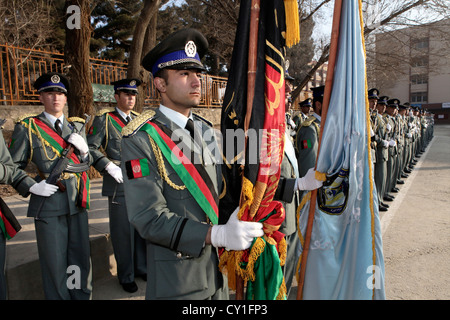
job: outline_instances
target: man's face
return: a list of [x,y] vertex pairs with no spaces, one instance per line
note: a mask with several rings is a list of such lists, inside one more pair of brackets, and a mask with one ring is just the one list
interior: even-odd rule
[[64,93],[56,91],[52,91],[50,92],[41,92],[39,96],[39,100],[44,106],[45,111],[50,114],[56,117],[60,117],[63,113],[63,110],[67,102],[67,97]]
[[179,112],[186,113],[182,111],[189,111],[190,108],[198,106],[200,104],[201,96],[201,73],[197,70],[175,70],[169,69],[167,72],[167,79],[159,77],[155,77],[155,85],[160,92],[162,97],[162,103],[166,106]]
[[386,112],[386,108],[385,104],[377,104],[376,108],[379,114],[384,114],[385,110]]
[[377,99],[369,99],[369,106],[370,110],[375,110],[375,109],[377,105]]
[[395,114],[395,110],[397,110],[393,107],[389,107],[389,105],[386,110],[386,111],[390,116],[394,116]]
[[301,109],[302,113],[306,114],[307,116],[310,112],[311,108],[308,104],[308,106],[302,106]]
[[122,111],[128,114],[134,107],[136,102],[136,95],[132,93],[124,92],[119,91],[117,95],[116,93],[114,96],[117,102],[117,107]]
[[289,100],[290,96],[291,98],[291,94],[293,87],[293,86],[290,80],[285,80],[285,111],[288,112],[290,107]]

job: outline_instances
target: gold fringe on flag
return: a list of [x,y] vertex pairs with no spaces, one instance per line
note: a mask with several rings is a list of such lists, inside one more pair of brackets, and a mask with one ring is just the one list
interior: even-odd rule
[[286,25],[286,44],[288,48],[300,42],[300,37],[299,13],[297,0],[284,0],[285,9]]

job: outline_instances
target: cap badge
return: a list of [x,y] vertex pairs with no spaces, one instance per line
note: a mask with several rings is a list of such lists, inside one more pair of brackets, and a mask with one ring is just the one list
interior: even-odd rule
[[54,83],[59,83],[60,81],[60,77],[57,75],[53,75],[51,78],[51,82]]
[[135,86],[136,85],[136,81],[134,80],[133,79],[130,83],[130,86]]
[[185,46],[185,52],[187,56],[191,58],[196,56],[197,50],[195,43],[191,40],[192,41],[188,41]]

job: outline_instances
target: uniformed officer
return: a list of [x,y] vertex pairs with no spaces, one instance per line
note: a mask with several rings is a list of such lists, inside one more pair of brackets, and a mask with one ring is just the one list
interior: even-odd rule
[[383,96],[378,99],[376,107],[377,113],[377,123],[376,138],[377,144],[376,146],[377,150],[376,154],[375,173],[375,184],[377,189],[377,193],[379,201],[379,211],[386,211],[385,209],[389,208],[389,205],[385,204],[383,200],[386,188],[387,172],[387,162],[389,155],[389,146],[387,125],[383,116],[385,112],[386,107],[388,98],[387,96]]
[[130,222],[147,241],[147,299],[228,299],[227,277],[219,271],[217,248],[223,247],[233,250],[241,250],[250,247],[253,238],[264,235],[261,223],[237,220],[238,207],[225,225],[217,225],[217,196],[221,190],[220,165],[210,152],[216,143],[211,124],[191,112],[192,108],[199,105],[201,96],[200,72],[206,70],[200,60],[207,51],[208,43],[204,36],[195,29],[182,29],[170,35],[150,51],[143,60],[143,67],[152,72],[154,84],[161,96],[161,104],[156,111],[144,112],[124,128],[122,143],[122,165],[126,202]]
[[385,191],[384,200],[388,201],[392,201],[395,197],[390,193],[395,186],[396,182],[395,168],[397,153],[397,147],[398,127],[395,121],[395,116],[398,109],[399,100],[394,98],[387,101],[387,105],[386,112],[384,116],[387,124],[389,147],[389,155],[387,163],[387,170],[386,187]]
[[[0,197],[1,204],[0,209],[0,300],[4,300],[7,299],[7,290],[5,273],[6,255],[6,240],[13,238],[20,228],[20,225]],[[30,179],[27,174],[27,173],[17,167],[13,162],[4,140],[1,128],[0,126],[0,184],[10,184],[25,179]]]
[[[381,163],[377,166],[377,162],[379,161],[383,162],[383,159],[377,159],[382,156],[377,150],[382,150],[384,141],[383,140],[383,136],[385,128],[384,122],[381,116],[378,112],[377,106],[379,99],[378,95],[379,93],[378,89],[374,88],[368,91],[368,97],[370,113],[371,131],[371,141],[370,145],[371,153],[371,157],[373,164],[373,170],[375,186],[377,191],[378,199],[378,205],[379,211],[387,211],[389,206],[385,205],[382,201],[381,193],[383,185],[382,186],[383,168],[385,164]],[[382,171],[377,173],[377,168]]]
[[300,118],[302,123],[304,121],[310,116],[312,108],[312,99],[310,98],[308,98],[299,103],[299,106],[301,110],[301,116]]
[[112,245],[117,265],[117,271],[118,279],[124,290],[131,293],[139,290],[135,281],[136,275],[146,279],[146,248],[145,241],[130,224],[128,219],[123,188],[123,175],[120,167],[121,155],[122,128],[139,114],[133,110],[136,102],[137,87],[141,84],[141,80],[128,78],[113,82],[115,92],[114,96],[117,102],[117,107],[103,109],[98,112],[89,131],[87,139],[90,151],[93,158],[93,165],[103,176],[102,196],[108,196],[109,214],[109,222]]
[[25,179],[12,184],[23,197],[33,192],[30,199],[27,216],[35,218],[35,226],[39,257],[42,272],[44,293],[47,299],[89,299],[91,295],[91,264],[87,209],[89,205],[89,180],[87,172],[92,159],[89,154],[88,146],[85,140],[84,119],[78,118],[66,118],[63,113],[63,109],[66,104],[69,82],[64,75],[57,73],[48,73],[40,76],[33,85],[39,94],[39,100],[44,106],[44,110],[41,114],[23,117],[16,123],[9,148],[13,161],[23,170],[30,161],[36,165],[41,179],[45,179],[50,174],[67,147],[71,144],[74,148],[70,163],[61,176],[59,190],[45,198],[36,195],[33,189],[37,188],[43,191],[50,188],[43,180],[37,185],[33,179]]
[[318,87],[312,88],[313,94],[313,113],[304,121],[303,121],[296,134],[296,144],[295,144],[297,155],[299,171],[300,177],[304,177],[310,168],[316,167],[315,165],[318,149],[321,115],[322,105],[324,90],[324,86],[320,86]]

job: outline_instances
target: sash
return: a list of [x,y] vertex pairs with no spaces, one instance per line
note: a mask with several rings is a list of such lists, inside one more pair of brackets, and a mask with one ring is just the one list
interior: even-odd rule
[[218,197],[213,184],[209,176],[201,164],[194,164],[186,157],[178,146],[170,138],[172,134],[171,130],[161,124],[149,121],[140,128],[140,130],[147,132],[156,143],[167,161],[175,171],[185,185],[188,190],[208,217],[213,224],[218,224]]
[[111,123],[119,132],[122,132],[122,128],[126,126],[127,124],[123,122],[123,120],[118,116],[115,113],[111,112],[112,113],[107,113],[107,117],[108,116]]
[[12,238],[20,231],[21,227],[20,223],[17,220],[14,215],[6,204],[0,196],[0,230],[2,230],[4,236],[8,240]]
[[[35,126],[30,129],[38,136],[42,138],[52,149],[60,157],[64,149],[68,147],[69,144],[58,134],[50,127],[45,123],[38,118],[32,118]],[[86,172],[76,173],[78,181],[78,191],[77,206],[84,208],[89,209],[90,195],[90,183],[89,178]],[[72,154],[69,160],[76,164],[80,164],[80,161],[75,153]],[[23,122],[30,127],[32,126],[30,122],[30,118],[23,120]]]

